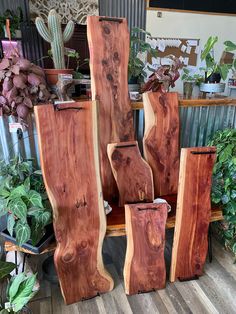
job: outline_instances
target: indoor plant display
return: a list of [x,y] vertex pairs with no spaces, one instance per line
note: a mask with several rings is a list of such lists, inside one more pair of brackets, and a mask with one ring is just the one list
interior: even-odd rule
[[0,65],[0,108],[2,108],[4,114],[11,115],[15,116],[20,123],[26,124],[26,119],[29,112],[32,108],[34,104],[38,104],[40,102],[47,102],[51,99],[51,95],[47,89],[46,84],[44,71],[38,66],[32,64],[29,60],[14,56],[10,58],[5,58],[1,60]]
[[146,35],[150,38],[152,38],[150,33],[147,32],[142,29],[138,28],[134,28],[131,30],[130,41],[130,51],[128,67],[128,74],[129,84],[137,84],[143,81],[146,76],[146,72],[144,70],[145,66],[145,62],[141,59],[140,55],[145,53],[145,59],[147,54],[151,55],[149,56],[157,57],[157,50],[152,48],[151,44],[142,39],[142,37]]
[[25,161],[19,157],[14,158],[16,159],[11,160],[9,164],[2,161],[0,164],[0,216],[7,215],[7,230],[10,235],[15,237],[18,245],[21,246],[31,239],[33,245],[37,244],[44,234],[46,225],[48,225],[51,221],[51,209],[40,172],[33,170],[31,161]]
[[209,143],[209,146],[217,146],[217,159],[215,164],[213,173],[212,192],[212,202],[216,204],[222,204],[224,217],[224,222],[219,222],[219,231],[225,242],[225,246],[231,249],[236,256],[236,129],[226,129],[222,131],[217,131],[214,135],[212,139]]
[[[205,73],[205,83],[214,84],[219,84],[219,85],[207,85],[203,83],[201,85],[201,89],[202,91],[211,92],[223,92],[226,84],[222,83],[220,85],[221,78],[224,82],[226,79],[230,69],[232,68],[233,64],[227,64],[215,61],[213,48],[218,41],[218,37],[216,36],[210,36],[204,46],[204,48],[201,54],[201,61],[205,60],[206,64]],[[227,51],[228,47],[229,41],[224,41],[225,49],[224,51]]]
[[200,74],[196,73],[192,73],[190,69],[184,66],[183,71],[181,78],[183,81],[183,86],[184,86],[183,90],[184,98],[191,98],[194,86],[198,86],[198,88],[203,81],[204,83],[204,76]]
[[5,33],[6,20],[8,19],[10,23],[10,32],[12,37],[17,37],[17,38],[21,37],[20,27],[20,23],[23,21],[23,17],[22,10],[19,6],[15,14],[12,10],[7,9],[1,17],[0,15],[0,33],[4,35],[4,37],[7,37]]
[[38,31],[44,40],[50,43],[51,47],[52,56],[54,65],[54,69],[45,69],[45,70],[47,76],[48,84],[55,85],[58,79],[58,74],[72,74],[73,70],[66,69],[65,60],[65,50],[64,43],[69,41],[74,31],[74,21],[69,21],[65,28],[64,32],[62,32],[61,23],[61,17],[54,9],[49,12],[48,19],[48,28],[45,24],[42,18],[37,17],[35,22]]

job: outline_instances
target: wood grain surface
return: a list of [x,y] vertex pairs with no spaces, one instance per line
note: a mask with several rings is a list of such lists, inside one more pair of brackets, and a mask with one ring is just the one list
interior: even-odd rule
[[133,119],[133,115],[128,93],[128,79],[127,75],[129,52],[129,33],[126,19],[108,18],[93,16],[88,16],[87,21],[87,32],[90,54],[91,88],[93,100],[99,100],[99,123],[100,145],[100,151],[101,173],[103,194],[105,200],[110,201],[116,197],[117,193],[117,189],[110,165],[107,155],[107,144],[116,142],[134,140]]
[[57,247],[54,256],[54,260],[65,301],[68,304],[95,296],[99,293],[110,291],[113,287],[113,281],[104,268],[102,258],[102,245],[106,229],[106,220],[104,210],[99,171],[97,128],[97,102],[77,102],[60,105],[59,110],[55,110],[53,105],[35,106],[35,113],[39,144],[41,165],[46,189],[53,208],[54,225]]
[[208,248],[208,231],[211,215],[211,182],[212,172],[216,156],[216,151],[215,147],[200,147],[196,148],[185,148],[181,150],[180,171],[178,193],[176,213],[176,220],[172,255],[170,281],[174,281],[178,278],[183,279],[187,279],[202,275]]
[[144,157],[151,167],[153,172],[155,197],[177,193],[179,166],[179,120],[178,97],[178,93],[170,93],[162,94],[158,92],[149,92],[143,94],[143,99],[145,119],[145,128],[143,140]]
[[122,142],[118,143],[108,144],[107,151],[108,157],[111,165],[112,171],[116,181],[118,187],[119,193],[119,206],[123,206],[128,203],[145,202],[152,202],[154,198],[153,177],[151,168],[147,163],[142,157],[138,145],[137,141],[131,141],[129,142]]
[[144,204],[133,204],[125,205],[125,215],[127,239],[127,246],[124,270],[124,276],[125,290],[126,294],[132,294],[141,293],[164,288],[166,280],[166,269],[164,257],[165,239],[165,228],[167,216],[167,204],[156,204],[150,203]]

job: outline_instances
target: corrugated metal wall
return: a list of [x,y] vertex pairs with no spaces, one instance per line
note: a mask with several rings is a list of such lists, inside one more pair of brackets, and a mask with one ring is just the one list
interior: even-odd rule
[[1,15],[8,9],[13,10],[11,11],[16,11],[18,7],[21,7],[22,9],[24,21],[29,20],[29,7],[28,0],[0,0],[0,15]]
[[138,27],[144,29],[146,28],[146,1],[144,0],[99,0],[99,15],[103,16],[122,17],[126,17],[128,22],[129,28]]
[[[212,106],[210,107],[196,107],[180,108],[181,134],[181,147],[200,146],[206,145],[208,140],[213,133],[218,130],[230,127],[236,128],[236,106]],[[12,118],[4,117],[0,117],[0,160],[11,158],[20,151],[21,155],[27,158],[34,158],[35,162],[35,165],[39,165],[39,154],[38,149],[37,134],[33,117],[31,115],[28,120],[29,127],[28,130],[23,133],[23,137],[18,143],[17,134],[13,133],[9,133],[9,122],[12,122]],[[136,136],[142,150],[142,142],[144,127],[144,114],[142,109],[138,111],[134,111],[134,117]]]

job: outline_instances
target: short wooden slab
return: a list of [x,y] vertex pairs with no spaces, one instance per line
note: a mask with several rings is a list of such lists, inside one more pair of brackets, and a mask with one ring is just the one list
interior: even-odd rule
[[129,142],[124,142],[109,144],[107,150],[108,157],[110,161],[111,167],[118,187],[119,193],[119,206],[123,206],[127,203],[144,202],[152,202],[154,198],[154,193],[152,171],[150,167],[147,163],[142,157],[139,149],[137,141],[131,141]]
[[53,208],[55,234],[57,242],[57,246],[54,256],[54,260],[58,275],[62,292],[66,303],[69,304],[95,296],[99,293],[110,291],[113,287],[113,280],[104,268],[102,257],[102,245],[106,229],[106,219],[104,210],[99,170],[97,131],[97,117],[96,102],[76,102],[57,106],[57,110],[51,105],[38,106],[34,108],[35,113],[39,144],[41,165],[45,184],[49,198]]
[[174,281],[178,278],[184,280],[188,280],[196,277],[202,275],[208,249],[208,230],[211,217],[211,182],[212,172],[216,156],[216,147],[200,147],[198,148],[185,148],[181,150],[180,170],[178,196],[177,200],[176,217],[175,229],[171,265],[170,281]]
[[143,94],[143,100],[145,119],[145,128],[143,141],[144,157],[151,167],[153,172],[155,197],[171,194],[176,194],[177,190],[179,169],[179,118],[178,97],[178,93],[170,93],[162,94],[158,92],[148,92]]
[[101,172],[102,184],[104,199],[108,201],[113,201],[117,194],[117,187],[111,169],[107,154],[107,144],[116,142],[134,140],[133,117],[132,108],[130,103],[128,89],[128,79],[127,74],[128,70],[129,48],[129,33],[126,19],[122,18],[113,18],[93,16],[88,16],[87,21],[87,32],[90,54],[91,85],[92,97],[93,100],[99,100],[99,127]]
[[165,228],[167,216],[167,204],[155,204],[151,203],[145,204],[133,204],[125,205],[125,215],[127,239],[127,246],[124,270],[124,274],[125,290],[126,294],[134,294],[152,291],[165,288],[166,278],[166,269],[164,257],[165,241]]

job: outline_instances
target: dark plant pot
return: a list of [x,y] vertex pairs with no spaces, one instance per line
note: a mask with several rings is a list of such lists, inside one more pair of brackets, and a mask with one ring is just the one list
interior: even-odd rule
[[221,74],[219,73],[212,73],[208,78],[205,73],[205,83],[219,83],[221,79]]
[[[53,228],[53,224],[50,224],[45,227],[45,234],[37,244],[36,246],[33,246],[31,240],[30,240],[26,243],[22,245],[22,248],[29,250],[36,254],[40,254],[44,249],[48,247],[49,243],[55,241],[54,231]],[[5,227],[3,231],[1,231],[1,235],[7,240],[17,245],[16,240],[16,239],[9,234],[6,228]]]
[[73,74],[73,69],[44,69],[46,77],[47,82],[49,86],[53,86],[57,84],[58,79],[58,75],[61,74]]
[[132,77],[128,80],[128,84],[139,84],[138,81],[138,77]]

